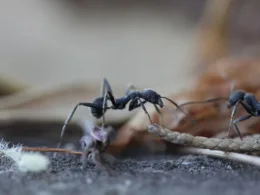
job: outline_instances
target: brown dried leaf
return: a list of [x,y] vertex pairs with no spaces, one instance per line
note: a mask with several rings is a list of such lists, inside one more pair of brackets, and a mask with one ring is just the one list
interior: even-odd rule
[[[1,125],[4,125],[3,128],[5,129],[5,124],[9,125],[18,121],[24,121],[28,122],[28,127],[31,122],[47,123],[46,124],[54,122],[59,123],[61,127],[65,121],[68,115],[72,110],[77,103],[82,102],[92,102],[100,93],[100,84],[91,84],[73,83],[71,84],[57,85],[45,86],[41,88],[35,88],[27,89],[19,93],[2,98],[0,98],[0,119]],[[106,119],[107,123],[116,125],[121,124],[131,117],[135,113],[125,111],[121,111],[119,116],[118,112],[114,112],[109,110],[106,114]],[[96,121],[96,120],[90,113],[90,108],[84,107],[78,109],[71,121],[72,124],[80,119],[84,119],[92,121],[100,122],[101,120]],[[123,94],[124,93],[123,89],[119,89],[115,88],[115,93]],[[61,131],[62,128],[56,130]]]

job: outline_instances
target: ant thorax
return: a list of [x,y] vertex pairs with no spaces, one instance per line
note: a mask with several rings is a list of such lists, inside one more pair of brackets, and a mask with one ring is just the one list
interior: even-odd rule
[[128,99],[133,99],[139,97],[140,97],[140,91],[137,90],[133,90],[127,95]]

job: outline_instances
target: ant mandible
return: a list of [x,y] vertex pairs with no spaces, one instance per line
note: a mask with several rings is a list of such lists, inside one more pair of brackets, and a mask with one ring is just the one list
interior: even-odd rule
[[[256,117],[260,116],[260,103],[252,93],[248,93],[243,90],[237,90],[233,92],[232,92],[235,87],[234,82],[233,84],[230,91],[231,93],[229,97],[228,98],[224,97],[222,97],[210,99],[203,101],[197,101],[184,103],[178,106],[182,107],[182,106],[190,104],[205,103],[213,102],[219,100],[227,100],[227,105],[226,103],[227,108],[233,108],[231,115],[231,117],[228,130],[228,138],[230,135],[230,133],[232,125],[233,124],[237,133],[241,140],[243,139],[239,129],[238,124],[239,122],[247,120],[253,116]],[[237,108],[239,104],[241,104],[248,114],[244,116],[241,116],[234,120],[234,116],[237,110]]]

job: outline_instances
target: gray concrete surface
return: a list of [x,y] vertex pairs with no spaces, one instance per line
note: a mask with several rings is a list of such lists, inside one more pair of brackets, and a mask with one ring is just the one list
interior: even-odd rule
[[[142,158],[128,157],[128,159],[120,160],[113,165],[114,172],[114,176],[109,176],[104,172],[99,173],[98,169],[89,163],[85,170],[81,170],[81,165],[79,161],[79,157],[62,155],[52,160],[52,165],[47,173],[37,174],[25,174],[8,172],[0,174],[0,193],[14,195],[44,195],[61,194],[66,195],[72,194],[79,195],[83,194],[94,195],[118,195],[143,194],[148,195],[165,194],[186,195],[190,194],[195,195],[241,195],[259,195],[260,186],[260,170],[251,166],[239,163],[218,159],[200,156],[194,156],[190,155],[182,156],[177,155],[167,156],[143,156]],[[3,161],[0,166],[0,171],[4,164]]]

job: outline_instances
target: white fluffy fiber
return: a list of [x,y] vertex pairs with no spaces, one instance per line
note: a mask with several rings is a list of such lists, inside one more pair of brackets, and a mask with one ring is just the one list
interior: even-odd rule
[[23,152],[22,150],[22,146],[17,145],[11,146],[13,147],[8,147],[8,143],[1,139],[0,144],[0,153],[2,153],[1,158],[8,158],[13,160],[15,166],[19,171],[24,172],[41,172],[47,170],[48,167],[50,163],[50,160],[45,156],[39,153],[35,152]]

